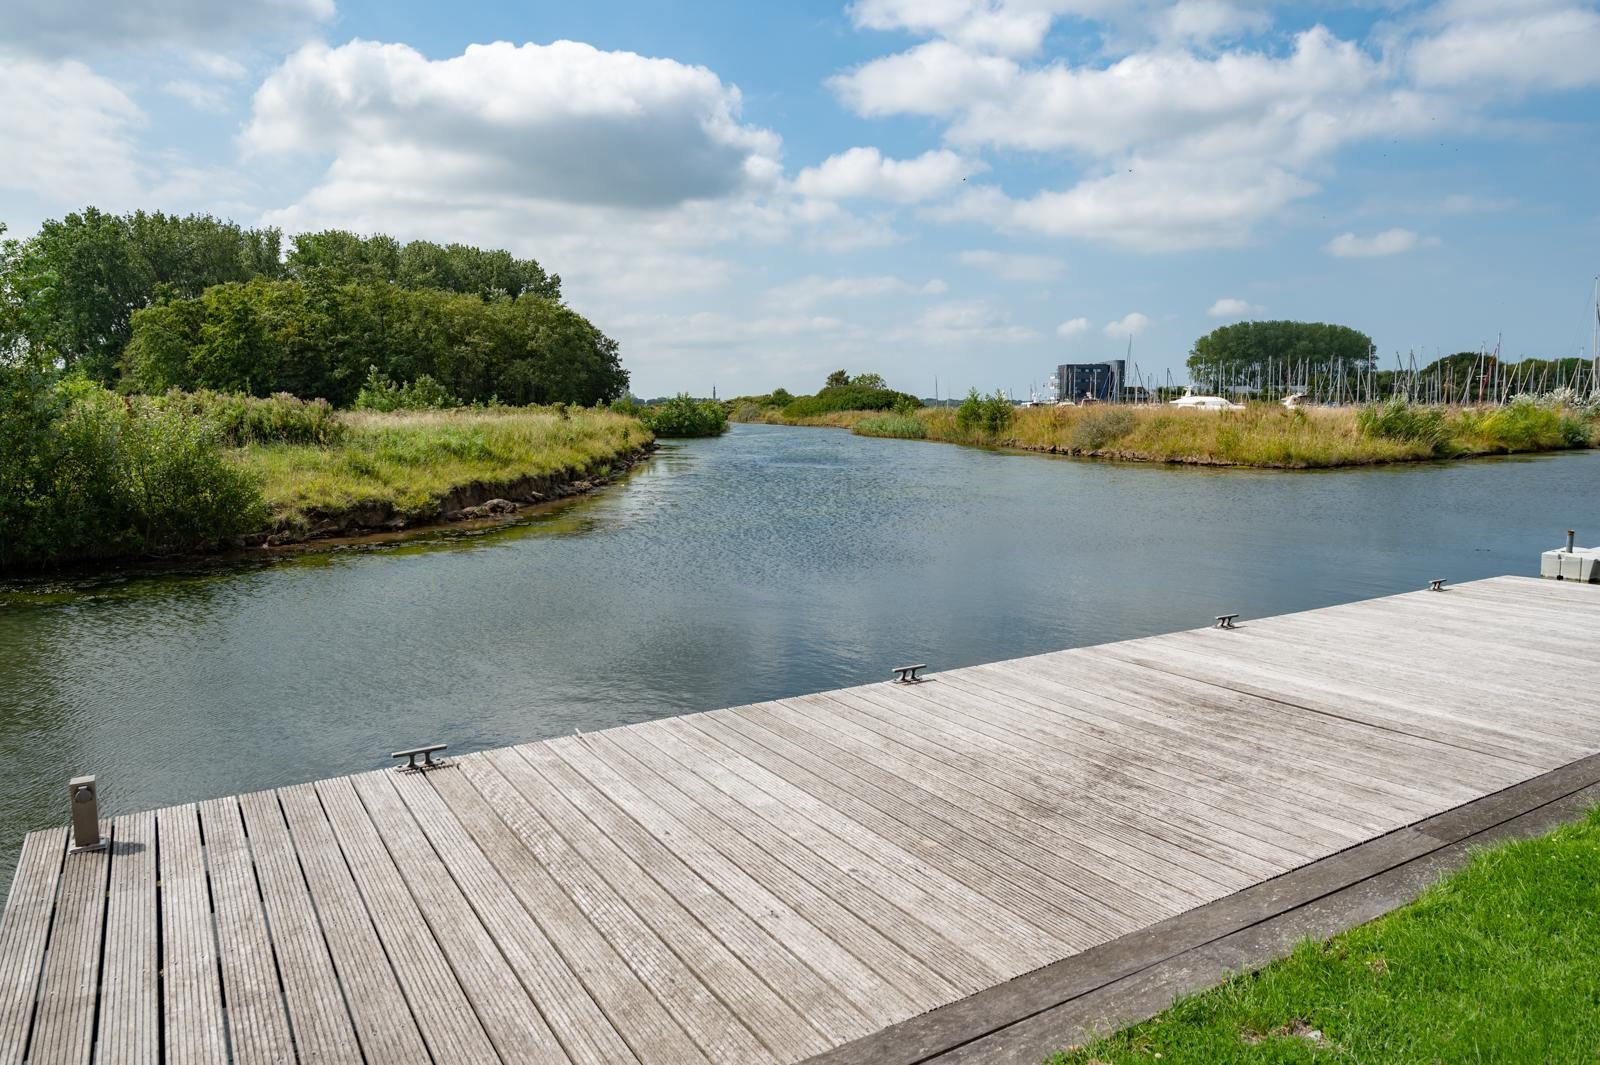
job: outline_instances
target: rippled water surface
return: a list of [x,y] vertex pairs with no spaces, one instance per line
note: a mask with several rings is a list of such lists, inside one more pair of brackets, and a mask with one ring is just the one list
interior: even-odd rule
[[667,446],[627,482],[490,534],[312,555],[265,565],[0,586],[0,885],[25,830],[66,821],[65,780],[81,772],[100,775],[103,807],[114,813],[384,766],[390,749],[434,741],[469,750],[875,680],[907,660],[948,667],[1200,626],[1222,611],[1262,616],[1417,588],[1436,575],[1458,580],[1537,571],[1537,553],[1559,543],[1570,524],[1600,540],[1600,454],[1296,474],[1102,464],[852,436],[838,431],[743,425],[722,439]]

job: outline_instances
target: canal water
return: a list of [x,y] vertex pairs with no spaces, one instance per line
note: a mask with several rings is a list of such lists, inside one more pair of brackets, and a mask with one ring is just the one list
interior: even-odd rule
[[66,779],[85,772],[99,775],[103,809],[116,813],[386,766],[388,751],[435,741],[461,752],[887,678],[890,666],[925,661],[933,670],[1205,625],[1217,614],[1269,615],[1420,588],[1430,579],[1537,573],[1537,558],[1575,524],[1584,542],[1600,541],[1600,453],[1299,474],[1087,462],[775,426],[739,426],[722,439],[669,444],[624,483],[484,535],[436,535],[401,545],[341,549],[272,563],[0,584],[0,885],[7,885],[22,833],[67,820]]

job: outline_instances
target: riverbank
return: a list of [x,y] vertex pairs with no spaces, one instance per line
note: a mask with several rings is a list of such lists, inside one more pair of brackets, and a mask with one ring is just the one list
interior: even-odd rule
[[994,432],[980,425],[963,425],[955,408],[925,408],[900,414],[877,411],[844,411],[792,420],[772,408],[755,420],[769,423],[846,428],[859,435],[1018,449],[1079,457],[1158,463],[1284,469],[1324,468],[1565,450],[1596,446],[1596,416],[1527,402],[1492,410],[1434,410],[1407,406],[1290,410],[1273,405],[1252,405],[1241,411],[1219,412],[1158,407],[1042,407],[1014,409],[1006,425]]
[[276,545],[329,537],[395,530],[512,513],[520,507],[581,494],[609,482],[654,450],[654,438],[637,419],[606,411],[553,408],[508,408],[383,414],[355,412],[339,415],[344,430],[331,445],[255,444],[238,449],[232,458],[258,479],[271,516],[269,528],[240,538],[243,545]]
[[638,418],[606,409],[567,406],[463,408],[383,413],[337,411],[325,402],[280,395],[267,398],[208,392],[124,396],[39,364],[0,365],[0,516],[0,572],[34,571],[66,565],[180,557],[504,515],[526,505],[583,493],[621,473],[651,450],[655,437]]
[[1130,1065],[1160,1059],[1164,1065],[1219,1065],[1277,1061],[1592,1061],[1600,1042],[1600,1014],[1593,1007],[1600,989],[1593,960],[1600,951],[1600,926],[1591,917],[1600,901],[1592,871],[1600,857],[1600,810],[1579,824],[1478,854],[1470,866],[1432,888],[1412,905],[1327,942],[1306,942],[1288,958],[1181,1003],[1150,1022],[1054,1057],[1046,1065]]

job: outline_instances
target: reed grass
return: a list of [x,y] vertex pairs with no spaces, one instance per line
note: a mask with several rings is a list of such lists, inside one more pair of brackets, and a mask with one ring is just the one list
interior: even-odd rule
[[1593,414],[1515,403],[1494,409],[1402,407],[1285,409],[1278,405],[1254,404],[1241,411],[1188,410],[1170,407],[1041,407],[1017,409],[1008,426],[996,433],[960,425],[954,408],[926,408],[898,416],[865,411],[837,412],[817,418],[790,420],[770,411],[763,421],[848,428],[860,434],[1022,449],[1076,456],[1163,463],[1303,469],[1546,451],[1595,446],[1597,422]]
[[235,452],[236,461],[258,477],[277,526],[295,526],[311,512],[331,513],[372,504],[388,504],[403,516],[428,517],[451,489],[476,482],[492,484],[563,473],[579,476],[597,473],[648,444],[652,436],[636,418],[601,410],[550,407],[381,413],[349,412],[339,415],[345,429],[337,443],[324,447],[281,444],[251,445]]

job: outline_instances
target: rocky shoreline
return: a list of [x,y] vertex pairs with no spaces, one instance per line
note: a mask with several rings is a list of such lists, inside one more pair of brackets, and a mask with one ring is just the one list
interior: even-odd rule
[[304,515],[304,523],[283,523],[272,529],[238,538],[228,546],[237,549],[290,546],[320,540],[396,532],[513,515],[523,508],[586,494],[619,479],[655,451],[654,441],[610,460],[605,473],[593,474],[578,470],[566,470],[535,477],[524,477],[505,482],[473,482],[450,489],[432,510],[405,511],[387,502],[364,503],[336,510],[311,510]]

